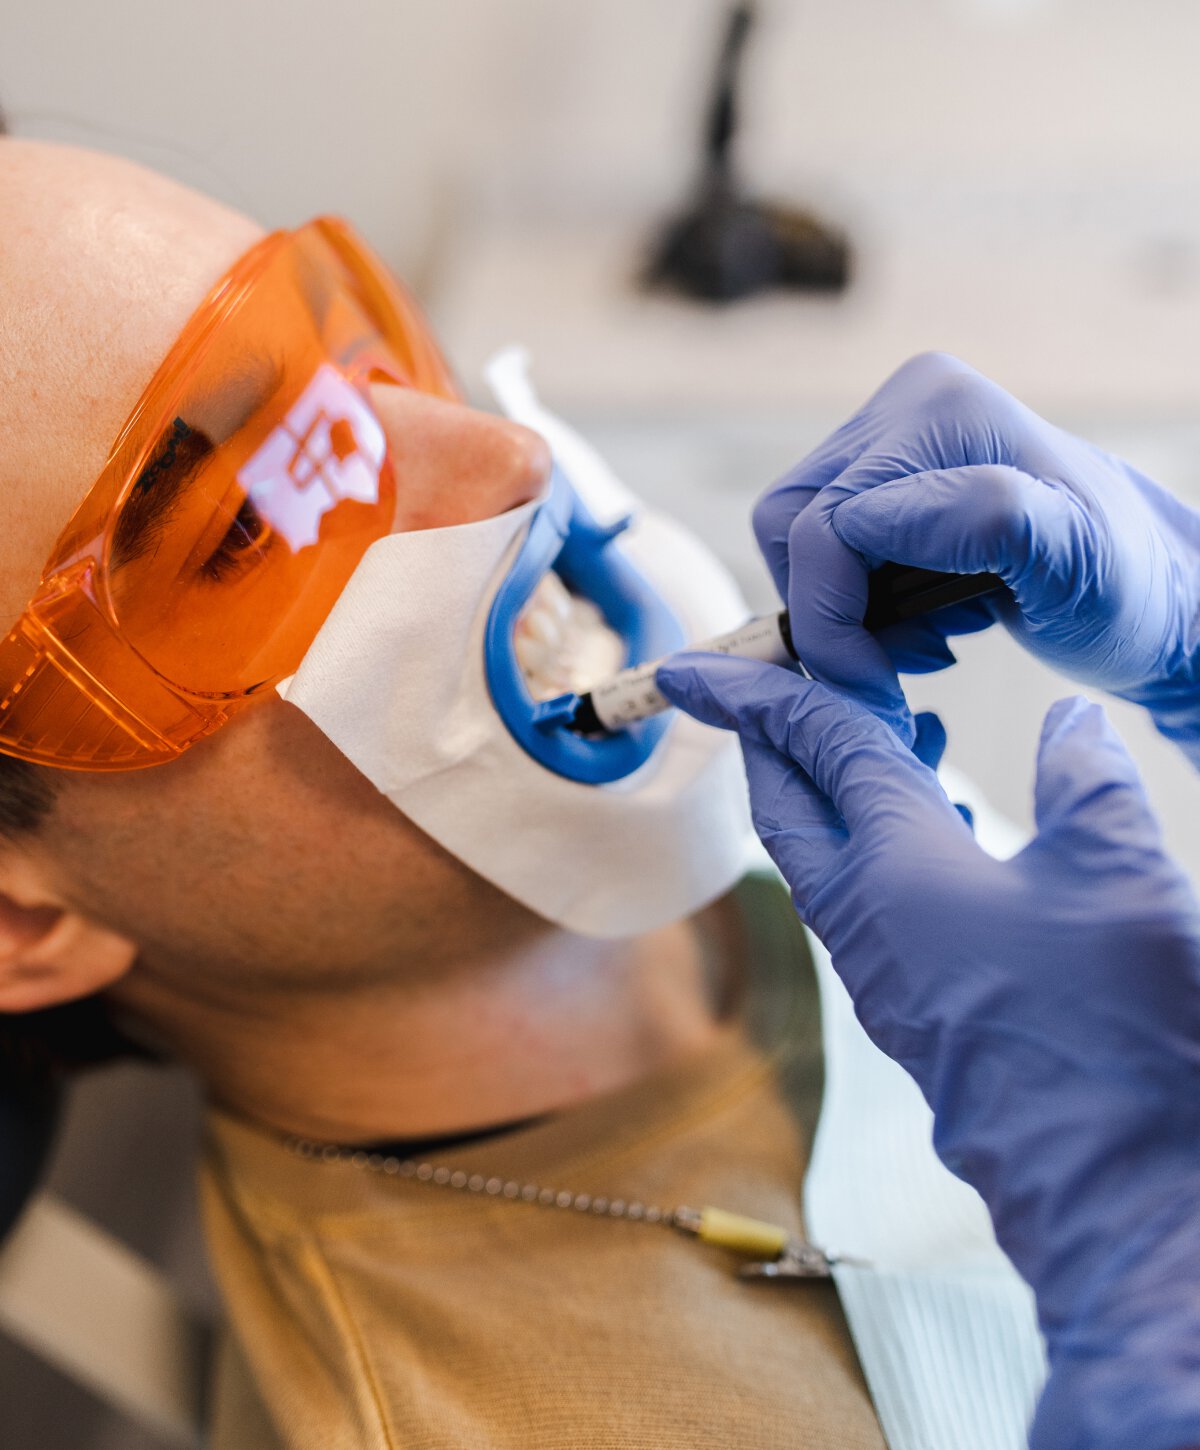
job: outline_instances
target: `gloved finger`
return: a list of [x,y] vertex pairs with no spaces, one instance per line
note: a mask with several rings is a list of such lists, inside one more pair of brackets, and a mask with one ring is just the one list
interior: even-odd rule
[[[944,353],[924,353],[909,359],[896,369],[854,415],[761,496],[753,513],[755,534],[782,601],[791,598],[789,536],[793,522],[824,488],[871,457],[862,488],[934,467],[964,463],[992,442],[991,407],[985,424],[977,405],[969,411],[975,416],[974,432],[964,424],[963,388],[971,400],[982,390],[1000,391],[959,359]],[[950,412],[949,431],[938,416]],[[947,389],[956,400],[947,410]],[[879,559],[892,557],[882,550]]]
[[868,598],[868,562],[839,538],[829,524],[830,514],[842,496],[840,484],[825,489],[793,523],[789,540],[789,618],[792,641],[800,659],[814,678],[850,692],[889,725],[906,745],[913,739],[913,729],[906,701],[886,649],[861,625]]
[[[916,736],[912,749],[914,755],[929,769],[936,773],[946,750],[947,737],[944,725],[936,713],[925,711],[915,715]],[[973,833],[974,827],[974,814],[968,805],[955,801],[954,808]]]
[[[788,537],[795,518],[808,507],[819,492],[872,452],[878,450],[884,437],[895,432],[887,420],[895,415],[906,420],[902,436],[889,439],[893,447],[876,457],[877,472],[872,482],[929,466],[940,460],[930,456],[931,444],[925,428],[927,405],[947,383],[964,377],[979,378],[967,365],[945,354],[926,353],[911,358],[895,370],[857,411],[759,498],[752,515],[756,537],[782,600],[790,598]],[[908,461],[898,467],[894,459],[899,454]]]
[[914,718],[915,736],[912,751],[916,758],[930,770],[936,772],[946,749],[947,737],[944,725],[938,716],[933,712],[926,711],[918,713]]
[[886,652],[896,673],[925,674],[936,672],[956,663],[956,657],[948,642],[948,638],[980,632],[997,622],[996,595],[945,607],[925,616],[914,617],[876,631],[875,636]]
[[1056,702],[1046,715],[1039,743],[1035,789],[1035,816],[1039,834],[1034,843],[1057,851],[1070,847],[1094,857],[1097,850],[1105,854],[1110,847],[1127,852],[1130,848],[1157,853],[1162,848],[1161,828],[1148,800],[1136,766],[1101,707],[1078,695]]
[[759,738],[747,735],[741,741],[750,793],[752,823],[763,844],[790,888],[794,905],[805,923],[816,926],[809,913],[810,902],[827,892],[851,848],[846,825],[832,803],[796,763]]
[[[946,729],[940,719],[934,712],[922,711],[915,716],[916,736],[912,749],[913,753],[927,768],[936,773],[944,755],[947,743]],[[961,802],[953,802],[954,808],[970,830],[974,834],[974,815],[970,807]]]
[[793,521],[811,502],[818,492],[842,473],[857,456],[856,445],[846,435],[849,425],[845,425],[763,493],[755,504],[752,514],[752,523],[757,543],[771,574],[781,600],[787,601],[789,568],[788,541]]
[[810,831],[823,840],[843,842],[847,835],[845,824],[832,804],[795,762],[782,755],[770,744],[754,736],[743,736],[741,743],[751,800],[752,820],[762,839],[789,831]]
[[[813,894],[825,887],[840,863],[847,841],[847,828],[833,805],[796,763],[753,731],[741,737],[754,828],[792,890],[794,902],[802,915]],[[721,656],[697,654],[684,657],[684,668],[677,668],[680,656],[659,668],[660,686],[672,701],[706,723],[723,728],[737,728],[737,720],[705,672],[704,663]],[[687,668],[688,661],[699,663],[699,668]]]
[[914,616],[876,630],[875,636],[899,673],[930,673],[956,663],[956,658],[948,642],[952,638],[984,631],[997,622],[998,594],[943,607],[928,614]]
[[906,620],[878,631],[876,637],[897,673],[918,674],[934,673],[952,666],[956,661],[956,657],[942,633],[922,619]]
[[[1092,551],[1090,524],[1074,496],[1007,465],[985,464],[913,474],[842,498],[830,517],[833,531],[850,549],[916,566],[964,574],[999,573],[1025,609],[1067,602],[1079,571],[1075,565]],[[1056,590],[1047,602],[1047,587]]]
[[[696,650],[685,650],[668,657],[657,669],[655,679],[657,686],[671,703],[705,724],[738,733],[744,746],[765,744],[762,732],[754,728],[753,704],[749,688],[739,694],[735,679],[753,687],[758,677],[752,671],[736,672],[734,679],[727,679],[719,671],[718,660],[729,659],[737,666],[758,663]],[[758,669],[775,671],[785,676],[794,689],[805,682],[796,673],[778,666],[758,665]]]
[[960,838],[965,827],[932,774],[884,723],[855,701],[780,667],[727,656],[686,653],[672,657],[658,670],[657,681],[664,694],[707,723],[737,730],[742,737],[761,740],[798,765],[839,811],[852,835],[886,826],[893,835],[911,836],[913,850],[926,850],[935,835],[949,831]]

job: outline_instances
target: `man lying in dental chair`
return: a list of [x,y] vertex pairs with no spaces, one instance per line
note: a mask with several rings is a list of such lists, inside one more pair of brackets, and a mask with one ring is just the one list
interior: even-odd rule
[[[834,1289],[827,1279],[787,1286],[740,1281],[736,1268],[804,1237],[799,1201],[822,1085],[818,1006],[805,943],[782,888],[743,876],[748,820],[736,744],[681,716],[666,733],[567,761],[535,761],[488,708],[483,650],[484,607],[516,566],[534,511],[566,487],[538,433],[462,404],[417,313],[351,230],[325,221],[268,238],[247,218],[122,160],[9,138],[0,143],[0,408],[6,507],[0,608],[11,631],[0,649],[0,985],[7,1072],[60,1071],[114,1032],[194,1066],[213,1102],[202,1180],[207,1233],[239,1353],[214,1407],[216,1446],[696,1445],[877,1447],[884,1443]],[[593,655],[607,669],[614,643],[595,606],[670,644],[726,626],[739,605],[722,569],[665,527],[638,563],[662,554],[662,579],[639,601],[600,542],[611,501],[594,489],[586,508],[571,502],[564,544],[593,604],[534,579],[513,617],[527,690],[546,694]],[[669,1228],[672,1210],[709,1205],[779,1226],[779,1233],[707,1224],[749,1255]]]

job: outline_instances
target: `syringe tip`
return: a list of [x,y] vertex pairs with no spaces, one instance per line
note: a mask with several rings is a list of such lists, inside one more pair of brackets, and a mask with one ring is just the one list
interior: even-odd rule
[[610,733],[600,720],[596,712],[591,693],[584,693],[579,698],[571,723],[571,728],[579,733],[586,735],[606,734]]

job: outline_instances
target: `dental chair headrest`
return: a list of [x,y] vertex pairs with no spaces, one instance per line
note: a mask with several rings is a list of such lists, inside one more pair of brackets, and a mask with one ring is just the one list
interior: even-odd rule
[[26,1204],[40,1183],[60,1116],[61,1093],[53,1088],[34,1092],[26,1084],[18,1088],[0,1078],[0,1244],[5,1239]]

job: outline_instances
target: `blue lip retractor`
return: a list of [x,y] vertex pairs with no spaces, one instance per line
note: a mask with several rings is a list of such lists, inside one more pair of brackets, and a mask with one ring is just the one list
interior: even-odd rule
[[569,728],[580,697],[570,693],[544,703],[533,700],[515,656],[514,631],[520,614],[541,578],[553,567],[569,590],[592,601],[626,643],[626,667],[653,660],[681,648],[686,641],[681,625],[661,596],[611,543],[630,523],[628,516],[607,527],[599,524],[590,514],[563,473],[556,466],[547,498],[533,514],[526,540],[492,604],[485,631],[485,668],[492,701],[511,734],[529,755],[555,773],[581,783],[597,785],[623,779],[646,762],[670,724],[662,715],[638,722],[619,733],[600,737],[585,736]]

